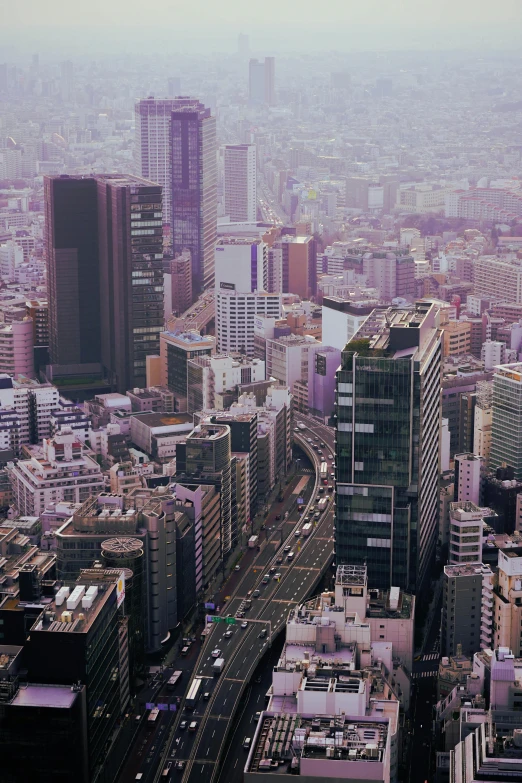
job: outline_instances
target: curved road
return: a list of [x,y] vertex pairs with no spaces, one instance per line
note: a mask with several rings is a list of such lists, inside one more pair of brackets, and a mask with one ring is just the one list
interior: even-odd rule
[[[178,715],[155,779],[159,780],[163,769],[169,761],[174,765],[181,759],[184,763],[183,777],[179,771],[177,777],[185,783],[203,782],[210,783],[218,778],[219,765],[228,733],[243,691],[270,643],[270,636],[275,636],[285,625],[290,608],[308,597],[319,582],[332,557],[333,549],[333,498],[331,494],[328,508],[307,538],[295,537],[301,523],[297,521],[294,529],[283,543],[274,534],[251,567],[246,572],[221,614],[235,615],[242,603],[252,591],[258,589],[260,593],[259,598],[252,598],[252,606],[245,616],[249,626],[243,629],[239,625],[215,624],[202,649],[194,674],[204,679],[200,692],[206,694],[205,700],[201,698],[193,711],[183,710]],[[327,461],[332,472],[331,462],[326,456],[334,454],[334,431],[312,418],[296,413],[294,417],[295,423],[303,422],[307,429],[294,432],[295,439],[309,455],[316,468],[315,488],[306,511],[314,504],[319,484],[319,462]],[[212,667],[214,659],[211,654],[214,649],[220,650],[220,654],[225,660],[225,668],[219,677],[213,676]],[[271,578],[267,585],[261,586],[261,580],[271,567],[277,568],[279,579]],[[195,733],[181,727],[181,721],[194,721],[198,723]],[[308,439],[326,443],[319,456]],[[289,563],[284,548],[290,546],[296,556]]]

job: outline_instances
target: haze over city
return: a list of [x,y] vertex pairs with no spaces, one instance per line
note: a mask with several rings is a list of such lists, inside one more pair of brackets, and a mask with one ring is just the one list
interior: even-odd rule
[[283,783],[290,780],[392,783],[497,783],[522,779],[522,13],[519,0],[402,2],[209,3],[27,1],[0,5],[0,783],[202,783]]

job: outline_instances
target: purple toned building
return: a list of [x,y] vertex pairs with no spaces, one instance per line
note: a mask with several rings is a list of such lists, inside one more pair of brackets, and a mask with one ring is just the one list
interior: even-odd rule
[[336,372],[341,362],[341,351],[335,347],[319,345],[310,347],[308,355],[308,406],[310,414],[318,416],[328,418],[333,414],[335,401]]

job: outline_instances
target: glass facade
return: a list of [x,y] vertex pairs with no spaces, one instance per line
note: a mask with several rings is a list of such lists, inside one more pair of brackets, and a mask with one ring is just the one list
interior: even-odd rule
[[205,289],[214,284],[214,249],[217,231],[217,171],[216,148],[216,122],[209,110],[196,100],[188,98],[176,100],[176,108],[172,110],[171,128],[172,202],[172,233],[174,254],[190,249],[192,261],[192,290],[194,299]]
[[336,399],[337,426],[336,443],[336,513],[335,536],[336,560],[338,564],[367,564],[369,586],[384,588],[392,586],[413,590],[422,582],[434,552],[437,526],[438,497],[437,493],[441,355],[440,340],[435,337],[420,359],[416,352],[404,357],[382,356],[379,351],[362,356],[348,348],[342,355],[342,364],[337,374]]

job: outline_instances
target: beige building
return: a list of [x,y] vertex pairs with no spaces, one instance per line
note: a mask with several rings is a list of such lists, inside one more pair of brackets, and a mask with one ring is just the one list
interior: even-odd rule
[[471,350],[471,324],[466,321],[458,321],[450,320],[443,328],[443,357],[469,354]]
[[522,547],[499,549],[494,600],[493,648],[506,647],[510,648],[515,656],[520,656],[522,651]]
[[483,256],[474,261],[474,292],[476,296],[483,296],[490,297],[497,301],[502,302],[508,300],[517,304],[522,303],[522,259],[513,259],[509,260],[492,256]]

